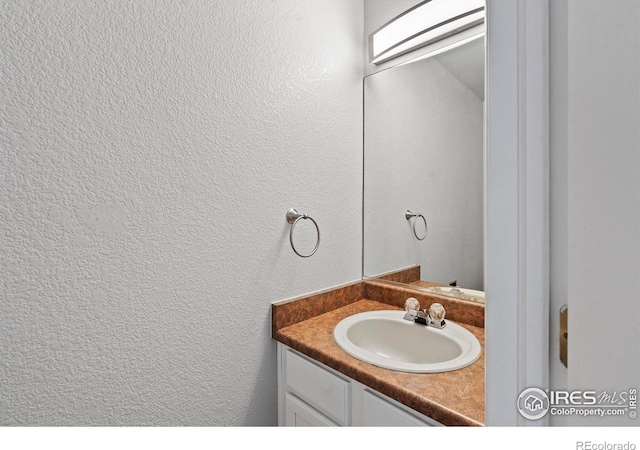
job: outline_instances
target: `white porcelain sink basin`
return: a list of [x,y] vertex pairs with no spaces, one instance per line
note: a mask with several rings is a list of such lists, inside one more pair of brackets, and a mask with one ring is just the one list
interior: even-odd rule
[[452,371],[468,366],[479,358],[481,351],[480,343],[474,335],[464,328],[448,320],[446,328],[440,329],[419,324],[403,319],[405,311],[371,311],[350,316],[341,321],[334,329],[334,339],[338,346],[353,357],[380,367],[399,371],[417,373],[430,373]]

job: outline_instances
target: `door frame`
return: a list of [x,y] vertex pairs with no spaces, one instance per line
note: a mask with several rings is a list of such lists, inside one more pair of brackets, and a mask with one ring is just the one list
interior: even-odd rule
[[485,210],[485,287],[487,299],[485,312],[486,362],[486,426],[532,426],[549,424],[545,419],[530,422],[519,415],[516,406],[518,395],[527,387],[547,388],[549,384],[549,35],[549,0],[487,0],[486,17],[486,59]]

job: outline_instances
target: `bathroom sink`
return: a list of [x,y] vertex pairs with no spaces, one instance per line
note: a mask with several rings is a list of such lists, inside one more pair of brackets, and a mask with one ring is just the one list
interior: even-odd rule
[[459,325],[448,320],[445,328],[439,329],[403,319],[405,311],[370,311],[349,316],[338,323],[334,330],[334,339],[338,346],[347,353],[360,360],[383,368],[405,372],[420,373],[432,373],[456,370],[471,365],[479,358],[481,351],[480,343],[474,335]]

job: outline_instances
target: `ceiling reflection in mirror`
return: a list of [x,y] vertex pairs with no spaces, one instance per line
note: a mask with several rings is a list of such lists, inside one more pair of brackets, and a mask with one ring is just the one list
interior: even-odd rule
[[384,279],[411,285],[420,289],[443,288],[450,295],[460,296],[475,300],[484,299],[483,199],[484,117],[484,38],[480,37],[455,48],[428,58],[417,59],[373,74],[364,79],[364,172],[363,277]]

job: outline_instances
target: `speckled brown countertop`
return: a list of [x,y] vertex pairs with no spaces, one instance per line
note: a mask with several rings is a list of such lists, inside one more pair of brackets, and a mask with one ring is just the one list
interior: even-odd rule
[[[454,426],[484,426],[484,328],[456,321],[476,336],[482,347],[481,357],[470,366],[455,371],[430,374],[414,374],[380,368],[352,357],[338,347],[333,338],[333,330],[342,319],[357,313],[375,310],[393,310],[402,309],[395,305],[365,298],[367,287],[363,281],[361,286],[354,284],[347,287],[347,294],[331,291],[315,296],[310,301],[288,301],[273,305],[272,316],[273,326],[272,333],[274,339],[356,380],[445,425]],[[300,320],[292,324],[282,319],[286,310],[286,317],[297,316]],[[309,304],[315,305],[316,312],[309,312]],[[296,314],[297,305],[305,312]],[[359,299],[352,296],[362,294]]]

